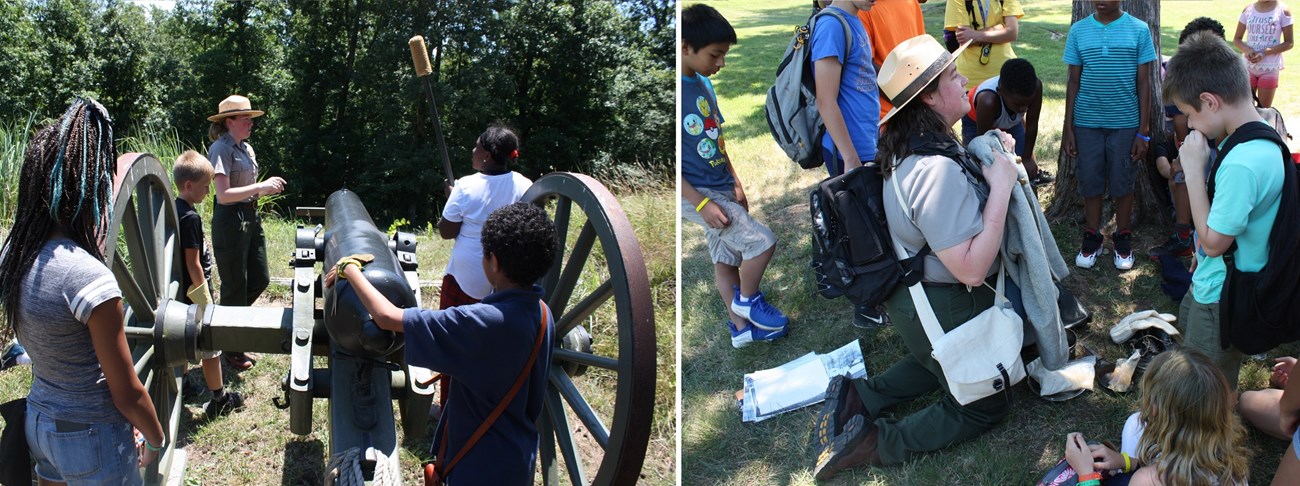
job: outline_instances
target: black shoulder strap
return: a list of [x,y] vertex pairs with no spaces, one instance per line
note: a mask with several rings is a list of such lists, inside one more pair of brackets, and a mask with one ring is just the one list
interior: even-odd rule
[[1291,160],[1289,149],[1274,128],[1260,121],[1245,123],[1236,130],[1225,141],[1223,147],[1219,152],[1211,167],[1211,171],[1207,179],[1207,193],[1209,201],[1213,201],[1215,190],[1215,178],[1220,167],[1227,154],[1238,145],[1245,142],[1258,139],[1267,139],[1277,144],[1283,154],[1283,162],[1289,164]]
[[977,30],[981,28],[979,23],[979,19],[975,12],[975,9],[972,0],[965,0],[965,6],[969,16],[971,20],[972,27]]

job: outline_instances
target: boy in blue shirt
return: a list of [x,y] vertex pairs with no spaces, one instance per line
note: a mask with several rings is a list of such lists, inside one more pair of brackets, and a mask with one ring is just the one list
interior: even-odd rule
[[715,285],[729,313],[728,326],[733,347],[740,348],[754,341],[770,341],[786,335],[788,318],[768,303],[759,288],[763,274],[775,251],[776,238],[771,230],[751,217],[743,187],[727,155],[720,128],[724,120],[721,114],[708,76],[715,74],[725,65],[725,55],[737,39],[734,29],[714,8],[697,3],[684,9],[681,16],[681,99],[678,104],[681,133],[681,213],[684,218],[703,227],[715,273]]
[[1280,205],[1285,161],[1277,145],[1268,140],[1253,140],[1241,143],[1226,154],[1213,176],[1216,190],[1211,201],[1207,192],[1207,168],[1211,162],[1208,139],[1225,141],[1244,124],[1263,121],[1254,107],[1245,63],[1224,40],[1211,33],[1199,32],[1188,38],[1169,62],[1163,88],[1164,98],[1171,101],[1187,116],[1189,132],[1179,152],[1183,168],[1196,238],[1196,264],[1189,295],[1182,300],[1179,321],[1184,328],[1185,344],[1204,353],[1213,360],[1234,388],[1237,384],[1242,353],[1234,347],[1223,349],[1220,345],[1220,319],[1219,302],[1226,273],[1224,255],[1236,244],[1232,257],[1236,267],[1243,272],[1259,272],[1268,261],[1268,238]]
[[[869,11],[874,4],[874,0],[834,0],[826,7],[832,13],[818,19],[810,38],[817,107],[826,129],[822,142],[825,164],[830,176],[836,176],[863,165],[873,165],[879,132],[880,102],[875,68],[872,62],[872,50],[869,38],[858,16],[859,9]],[[852,35],[851,42],[846,42],[841,21],[831,16],[841,16],[848,22]],[[846,43],[850,49],[845,52]]]
[[372,286],[363,275],[361,265],[374,257],[355,255],[342,258],[326,276],[325,285],[331,287],[336,278],[347,279],[378,327],[405,334],[405,357],[409,364],[448,374],[453,378],[448,402],[432,445],[443,467],[465,447],[470,436],[501,401],[530,360],[540,332],[544,332],[540,348],[524,385],[489,429],[445,476],[449,483],[518,485],[532,483],[539,441],[536,424],[540,416],[550,367],[553,335],[553,320],[541,302],[544,290],[534,283],[548,271],[558,251],[555,227],[541,208],[530,203],[514,203],[493,211],[482,228],[483,270],[495,291],[478,303],[437,310],[414,308],[398,309]]
[[1150,63],[1157,62],[1148,25],[1122,11],[1118,0],[1092,0],[1096,13],[1071,25],[1063,60],[1069,65],[1064,129],[1062,137],[1063,151],[1076,158],[1080,195],[1084,198],[1086,223],[1080,251],[1075,262],[1079,268],[1091,268],[1095,264],[1105,238],[1100,234],[1103,195],[1108,192],[1113,200],[1117,230],[1112,236],[1115,251],[1114,264],[1118,270],[1130,270],[1134,263],[1132,247],[1131,222],[1136,163],[1144,160],[1150,139],[1149,110]]

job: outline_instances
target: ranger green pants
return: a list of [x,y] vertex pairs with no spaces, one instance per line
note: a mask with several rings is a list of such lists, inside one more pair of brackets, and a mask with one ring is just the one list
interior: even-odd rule
[[220,281],[220,306],[251,306],[269,284],[269,271],[264,233],[256,208],[251,205],[228,205],[214,204],[212,220],[212,241],[214,257]]
[[[937,390],[944,390],[943,396],[936,402],[902,419],[875,418],[875,424],[879,429],[877,450],[884,465],[896,465],[925,452],[939,450],[979,435],[995,426],[1004,419],[1010,409],[1010,393],[999,393],[962,406],[949,394],[940,365],[931,358],[931,346],[918,317],[908,288],[900,286],[888,301],[888,314],[910,353],[883,372],[866,380],[862,400],[872,417],[877,417],[887,408],[919,398]],[[948,331],[967,321],[992,305],[993,293],[987,286],[968,290],[964,285],[949,287],[926,287],[925,291],[942,328]],[[982,352],[978,348],[970,352]]]

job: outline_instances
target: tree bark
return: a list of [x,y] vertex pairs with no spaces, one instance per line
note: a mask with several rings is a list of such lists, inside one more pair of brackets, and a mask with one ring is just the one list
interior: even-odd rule
[[[1172,224],[1162,184],[1153,183],[1155,146],[1173,135],[1166,132],[1161,94],[1160,43],[1160,3],[1153,0],[1124,0],[1121,5],[1124,11],[1149,25],[1157,60],[1148,68],[1151,81],[1148,116],[1151,138],[1145,158],[1136,168],[1133,224],[1152,224],[1164,227]],[[1053,189],[1053,201],[1046,213],[1054,222],[1081,215],[1083,203],[1078,191],[1076,159],[1059,150],[1058,155],[1058,176]],[[1095,10],[1091,2],[1073,2],[1072,24],[1093,14]],[[1111,219],[1103,213],[1102,227]]]

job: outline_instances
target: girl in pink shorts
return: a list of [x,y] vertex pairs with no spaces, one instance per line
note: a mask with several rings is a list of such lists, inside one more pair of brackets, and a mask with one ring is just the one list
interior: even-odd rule
[[1251,86],[1259,107],[1270,107],[1279,83],[1280,72],[1283,68],[1282,54],[1293,46],[1292,18],[1288,7],[1277,0],[1259,0],[1245,7],[1240,17],[1233,41],[1234,45],[1241,51],[1247,63]]

